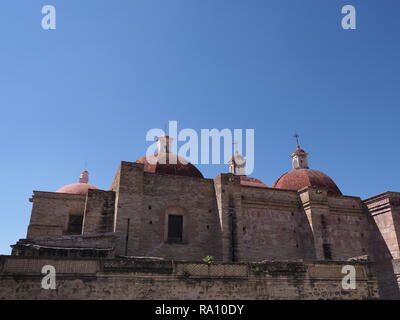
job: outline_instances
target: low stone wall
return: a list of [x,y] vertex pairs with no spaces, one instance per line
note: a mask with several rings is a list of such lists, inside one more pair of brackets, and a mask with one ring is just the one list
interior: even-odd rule
[[[261,263],[223,263],[176,262],[165,260],[131,259],[124,258],[114,259],[52,259],[5,256],[0,256],[0,299],[199,299],[362,299],[378,299],[377,283],[369,270],[369,262],[310,262],[288,261],[269,261]],[[42,276],[41,271],[44,265],[53,265],[56,271],[56,290],[46,290],[41,287]],[[346,290],[342,288],[342,280],[345,275],[341,273],[343,265],[353,265],[356,270],[356,290]]]
[[13,248],[12,253],[13,256],[34,257],[63,257],[64,259],[87,258],[110,258],[114,257],[116,245],[120,237],[120,235],[116,233],[101,233],[103,234],[81,235],[67,235],[51,237],[39,237],[35,239],[20,239],[16,244],[11,246]]
[[399,288],[400,290],[400,259],[396,259],[392,261],[393,268],[394,272],[394,274],[396,278]]

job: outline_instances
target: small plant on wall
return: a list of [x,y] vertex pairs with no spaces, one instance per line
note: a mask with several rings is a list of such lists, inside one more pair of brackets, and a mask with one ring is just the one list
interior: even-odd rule
[[255,274],[259,275],[263,273],[264,272],[263,268],[260,268],[262,267],[258,265],[254,265],[254,267],[253,265],[251,269]]
[[207,255],[207,257],[206,255],[203,259],[202,258],[203,262],[210,264],[215,260],[214,256]]

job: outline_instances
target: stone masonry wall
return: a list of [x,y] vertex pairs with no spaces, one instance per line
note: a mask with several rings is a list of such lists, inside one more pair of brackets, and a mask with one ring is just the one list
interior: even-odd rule
[[379,284],[380,294],[384,299],[400,299],[400,292],[396,277],[396,273],[394,269],[393,259],[399,258],[399,239],[398,235],[400,227],[399,223],[400,217],[400,212],[399,208],[400,202],[400,193],[386,192],[385,193],[369,198],[363,201],[365,206],[366,211],[369,215],[370,243],[370,249],[372,253],[373,260],[375,261],[374,270]]
[[[145,172],[144,179],[143,210],[140,216],[140,236],[136,251],[138,255],[155,256],[185,260],[200,260],[209,254],[217,259],[221,259],[221,251],[220,247],[221,235],[218,218],[216,211],[215,194],[212,180],[178,176],[164,175],[157,175]],[[183,216],[183,244],[168,243],[167,238],[168,214]]]
[[334,260],[346,260],[350,258],[367,254],[372,255],[371,251],[368,244],[370,236],[369,231],[369,226],[368,215],[364,210],[362,202],[360,198],[356,197],[341,196],[339,197],[328,197],[329,215],[325,217],[327,232],[329,236],[329,241],[332,245],[332,256]]
[[[150,261],[123,259],[101,260],[30,259],[17,257],[0,256],[0,300],[5,299],[379,299],[376,282],[369,272],[369,264],[360,262],[296,262],[292,261],[268,262],[260,264],[196,263],[188,262],[174,263],[170,261]],[[45,265],[53,265],[56,270],[56,290],[41,289],[41,268]],[[342,266],[351,263],[356,269],[356,289],[342,289]]]
[[368,216],[363,209],[361,199],[354,197],[331,197],[313,188],[306,188],[301,191],[301,199],[297,192],[264,188],[242,187],[243,219],[244,223],[243,228],[239,230],[239,237],[243,238],[243,261],[258,261],[264,259],[319,259],[324,259],[323,244],[329,244],[332,260],[346,260],[350,258],[371,253],[368,246],[369,233],[368,222]]
[[85,212],[83,224],[83,234],[90,234],[112,232],[114,231],[114,223],[115,201],[115,192],[111,191],[93,190],[89,190],[86,201]]
[[243,238],[243,250],[244,254],[242,258],[246,261],[259,261],[265,259],[289,259],[312,258],[310,257],[305,257],[306,252],[311,250],[304,250],[304,244],[302,240],[310,236],[310,231],[307,235],[299,229],[308,225],[307,221],[300,218],[304,214],[300,208],[297,192],[285,191],[278,191],[274,189],[266,188],[242,187],[243,219],[244,223],[243,228],[239,230],[240,234]]
[[31,216],[27,234],[27,238],[31,238],[47,236],[57,236],[65,234],[67,230],[69,218],[70,214],[83,215],[84,213],[86,196],[82,195],[65,194],[50,192],[43,192],[35,191],[32,200],[33,204]]
[[[326,191],[310,188],[306,188],[300,192],[267,188],[247,187],[241,186],[239,177],[229,174],[221,174],[213,180],[151,173],[144,172],[142,164],[122,162],[111,187],[116,192],[115,211],[115,230],[124,236],[116,253],[123,255],[164,257],[180,260],[201,260],[204,256],[212,255],[219,261],[259,261],[265,259],[327,259],[324,250],[324,245],[329,244],[331,260],[346,260],[352,257],[369,254],[368,242],[369,234],[367,215],[359,198],[342,196],[338,197],[327,196]],[[167,220],[168,214],[183,215],[183,242],[179,244],[167,243]],[[97,217],[100,211],[101,201],[95,206],[89,191],[86,215]],[[87,220],[85,216],[85,234]]]
[[[123,162],[120,169],[114,185],[117,192],[116,230],[124,236],[119,248],[119,254],[131,256],[146,256],[165,257],[182,260],[199,260],[208,255],[214,256],[217,260],[221,260],[221,236],[216,208],[214,185],[212,180],[172,175],[165,175],[143,172],[143,165],[134,163]],[[183,215],[183,243],[167,243],[167,221],[168,214]]]
[[299,195],[311,229],[313,237],[316,259],[346,260],[350,258],[372,253],[368,249],[369,230],[368,225],[368,216],[364,210],[361,200],[355,197],[340,196],[336,197],[328,196],[326,191],[310,187],[299,190]]

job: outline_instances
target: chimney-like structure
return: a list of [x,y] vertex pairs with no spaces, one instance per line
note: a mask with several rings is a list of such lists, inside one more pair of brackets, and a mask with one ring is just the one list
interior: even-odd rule
[[172,144],[173,140],[173,138],[168,135],[163,135],[159,137],[157,142],[158,144],[158,153],[170,153],[171,151]]
[[299,145],[298,145],[295,151],[291,154],[292,162],[292,167],[294,170],[297,169],[309,169],[308,164],[308,153],[307,153],[302,149],[301,149]]
[[229,162],[229,172],[232,174],[241,176],[245,176],[246,174],[246,162],[245,158],[238,153],[238,151],[235,151],[234,155],[231,158]]
[[89,172],[86,170],[85,170],[81,172],[79,180],[80,183],[86,183],[86,185],[89,181]]

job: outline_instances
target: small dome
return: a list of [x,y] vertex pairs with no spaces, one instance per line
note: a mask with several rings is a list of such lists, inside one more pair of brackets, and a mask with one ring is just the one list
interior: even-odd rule
[[89,181],[89,173],[87,170],[83,170],[80,175],[79,182],[77,183],[71,184],[64,186],[56,191],[57,193],[61,193],[76,194],[85,195],[87,194],[89,189],[98,189],[97,187],[92,185],[88,183]]
[[87,194],[89,189],[98,189],[97,187],[87,183],[75,183],[73,184],[72,184],[64,186],[56,191],[57,193],[61,193],[76,194],[85,195]]
[[144,172],[167,174],[200,178],[204,178],[202,174],[197,168],[182,157],[171,153],[162,153],[154,155],[148,156],[149,157],[144,156],[136,160],[135,162],[144,164]]
[[274,188],[283,189],[294,190],[296,191],[305,187],[311,186],[314,187],[326,189],[329,195],[333,195],[337,196],[342,194],[338,187],[332,179],[324,173],[320,171],[311,169],[296,169],[284,174],[277,180],[275,182],[272,187]]
[[246,176],[242,175],[244,176],[240,176],[240,184],[244,186],[262,187],[268,187],[268,186],[258,179]]

